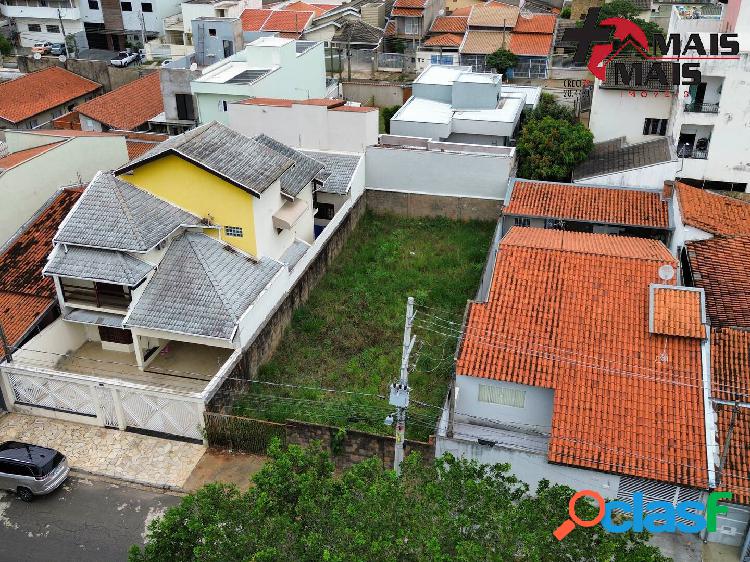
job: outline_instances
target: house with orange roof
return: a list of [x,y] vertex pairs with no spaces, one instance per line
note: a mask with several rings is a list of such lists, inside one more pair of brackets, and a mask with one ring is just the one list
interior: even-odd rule
[[450,452],[486,463],[509,462],[513,471],[532,486],[542,478],[578,489],[596,490],[606,497],[631,501],[633,492],[648,489],[652,497],[673,502],[686,499],[700,500],[704,491],[715,487],[720,456],[710,395],[710,337],[703,290],[677,285],[677,262],[663,242],[649,239],[533,228],[513,227],[497,245],[488,264],[489,280],[481,288],[476,300],[468,305],[460,335],[453,386],[437,440],[436,453]]
[[5,203],[0,208],[0,244],[9,239],[34,213],[43,204],[62,187],[81,184],[89,180],[101,169],[111,169],[129,160],[125,136],[91,132],[51,130],[21,131],[8,130],[4,132],[9,154],[0,158],[0,195]]
[[156,71],[142,77],[82,104],[78,105],[74,108],[80,117],[81,131],[108,131],[113,129],[131,131],[150,129],[149,121],[155,118],[164,112],[164,108],[160,80],[160,73]]
[[671,216],[671,200],[662,190],[586,185],[516,179],[509,187],[501,220],[503,235],[516,226],[638,237],[659,240],[669,248],[674,227]]
[[16,79],[0,83],[0,129],[33,129],[72,110],[77,104],[91,99],[101,91],[101,85],[64,69],[55,66],[29,73]]
[[673,183],[669,182],[666,189],[674,189],[673,206],[676,227],[672,247],[673,251],[677,252],[689,242],[720,237],[746,236],[750,234],[750,203],[707,190],[694,187],[679,181]]
[[388,32],[389,37],[408,41],[419,42],[427,33],[442,8],[442,2],[437,0],[395,0],[390,14],[389,21],[391,28]]

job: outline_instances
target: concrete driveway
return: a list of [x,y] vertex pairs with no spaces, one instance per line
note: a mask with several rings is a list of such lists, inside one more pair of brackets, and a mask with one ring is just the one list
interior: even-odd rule
[[166,488],[180,490],[207,449],[201,444],[187,443],[133,433],[35,416],[11,413],[0,417],[0,441],[16,440],[53,448],[66,455],[72,468],[99,475]]
[[24,503],[10,493],[0,492],[0,562],[43,561],[115,562],[127,560],[128,549],[134,544],[143,545],[146,527],[152,519],[161,515],[169,507],[179,503],[180,497],[139,487],[126,486],[89,478],[70,478],[61,488],[47,496],[35,498],[32,503]]

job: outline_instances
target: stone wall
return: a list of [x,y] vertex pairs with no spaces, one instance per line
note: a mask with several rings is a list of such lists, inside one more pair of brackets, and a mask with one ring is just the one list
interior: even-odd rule
[[19,71],[26,73],[44,69],[53,66],[61,67],[102,85],[105,93],[122,86],[156,70],[140,68],[136,66],[125,68],[114,68],[107,61],[80,59],[68,59],[64,63],[59,61],[57,57],[43,57],[37,60],[30,56],[18,56],[17,60]]
[[375,213],[390,214],[415,218],[443,216],[450,219],[463,221],[476,220],[496,222],[502,211],[502,202],[498,200],[430,195],[368,189],[366,193],[367,203],[367,209]]
[[[306,447],[314,441],[320,441],[324,448],[331,452],[333,460],[337,469],[342,470],[347,468],[354,464],[373,457],[379,458],[386,467],[392,467],[394,458],[395,437],[389,436],[383,436],[350,429],[346,430],[340,443],[333,445],[340,430],[336,427],[315,424],[287,419],[286,426],[286,436],[287,444],[294,444]],[[407,455],[413,451],[419,452],[426,459],[434,458],[435,454],[434,443],[429,443],[407,440],[405,444],[405,451]]]
[[329,266],[338,255],[366,210],[365,195],[358,200],[319,253],[285,298],[276,308],[254,340],[244,352],[222,385],[205,407],[209,412],[231,413],[234,401],[246,391],[246,385],[241,381],[254,379],[260,366],[270,359],[282,339],[284,331],[290,324],[294,311],[307,301],[311,291],[324,276]]

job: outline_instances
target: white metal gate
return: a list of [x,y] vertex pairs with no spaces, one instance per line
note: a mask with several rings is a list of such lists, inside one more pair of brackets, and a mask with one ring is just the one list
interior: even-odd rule
[[51,411],[63,413],[85,422],[124,430],[129,427],[195,439],[203,439],[203,413],[205,409],[202,397],[198,394],[184,393],[142,385],[36,368],[3,366],[0,371],[9,409],[16,410],[27,408],[39,415],[50,415]]
[[[679,502],[688,501],[696,501],[701,502],[703,499],[703,491],[691,488],[686,488],[662,482],[626,476],[622,476],[620,480],[617,497],[618,500],[624,501],[632,505],[633,501],[633,494],[640,491],[644,496],[643,500],[644,504],[654,501],[665,501],[670,503],[675,507]],[[677,520],[686,523],[690,524],[691,522],[678,517]],[[702,513],[700,510],[687,510],[697,514]],[[653,510],[657,513],[664,510]]]

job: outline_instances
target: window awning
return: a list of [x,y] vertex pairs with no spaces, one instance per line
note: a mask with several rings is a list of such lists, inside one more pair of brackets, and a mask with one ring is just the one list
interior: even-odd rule
[[296,199],[293,201],[288,201],[272,216],[273,224],[276,228],[283,229],[291,229],[299,220],[307,209],[308,207],[307,203],[300,199]]

